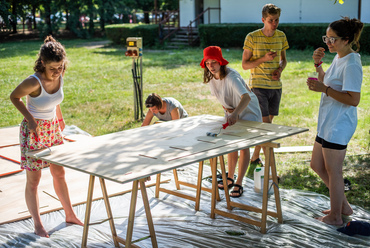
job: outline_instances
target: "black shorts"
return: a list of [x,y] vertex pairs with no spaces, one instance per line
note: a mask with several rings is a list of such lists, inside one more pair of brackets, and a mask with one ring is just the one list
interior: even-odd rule
[[342,145],[334,143],[329,142],[323,139],[318,136],[317,135],[315,141],[321,144],[323,148],[327,148],[337,150],[343,150],[347,148],[347,145]]
[[279,113],[279,107],[281,98],[282,90],[283,89],[270,89],[256,88],[252,88],[252,90],[257,97],[259,101],[260,108],[262,113],[262,117],[271,116],[269,115],[277,116]]

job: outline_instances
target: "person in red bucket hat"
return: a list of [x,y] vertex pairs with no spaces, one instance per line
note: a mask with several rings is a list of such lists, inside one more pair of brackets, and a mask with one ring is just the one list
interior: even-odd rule
[[208,59],[212,59],[218,61],[221,66],[224,66],[228,64],[229,62],[225,59],[223,58],[221,48],[217,46],[210,46],[206,48],[205,48],[203,52],[203,58],[200,64],[201,68],[205,68],[205,61]]
[[[211,94],[214,95],[223,107],[226,119],[229,125],[233,125],[239,120],[246,120],[262,122],[262,115],[260,109],[258,100],[256,96],[247,85],[239,73],[234,69],[227,67],[228,61],[223,58],[221,48],[217,46],[211,46],[204,49],[202,62],[199,64],[204,70],[203,82],[211,87],[210,88]],[[234,185],[234,175],[238,158],[238,151],[228,154],[228,176],[227,181],[229,189],[234,187],[230,194],[231,197],[240,197],[243,193],[242,181],[249,164],[250,153],[249,148],[240,151],[240,154],[237,180]],[[222,180],[218,185],[219,189],[224,189]]]

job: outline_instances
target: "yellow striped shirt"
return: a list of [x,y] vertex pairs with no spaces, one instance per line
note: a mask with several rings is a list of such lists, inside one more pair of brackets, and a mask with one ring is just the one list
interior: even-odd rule
[[278,53],[274,60],[262,63],[255,68],[251,69],[251,76],[249,80],[249,84],[250,88],[278,89],[282,89],[282,82],[279,80],[272,80],[272,72],[279,68],[280,58],[281,52],[289,48],[289,45],[285,33],[277,29],[272,37],[268,37],[264,35],[261,29],[259,29],[248,34],[245,39],[243,49],[249,49],[252,53],[251,61],[255,60],[262,57],[271,50],[274,50]]

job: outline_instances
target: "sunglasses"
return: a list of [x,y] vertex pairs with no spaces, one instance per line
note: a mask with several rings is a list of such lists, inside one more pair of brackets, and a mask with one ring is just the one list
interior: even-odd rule
[[154,106],[154,104],[145,104],[146,108],[149,108]]
[[337,39],[341,39],[343,37],[332,37],[322,36],[323,42],[325,43],[329,43],[334,44]]

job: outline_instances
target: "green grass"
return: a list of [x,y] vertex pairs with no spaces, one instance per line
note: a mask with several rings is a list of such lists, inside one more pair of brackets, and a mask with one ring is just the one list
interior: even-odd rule
[[[95,43],[103,40],[95,39],[88,42],[84,40],[63,40],[70,63],[65,76],[65,99],[62,104],[63,115],[67,125],[75,125],[95,136],[132,128],[139,127],[142,123],[134,121],[133,84],[131,71],[132,59],[124,56],[125,47],[106,45],[102,47],[93,47]],[[193,116],[203,114],[224,115],[221,106],[210,94],[209,86],[202,83],[202,70],[199,65],[202,58],[202,49],[198,48],[168,51],[158,50],[147,50],[143,50],[143,68],[144,100],[149,93],[155,92],[163,96],[171,96],[181,101],[188,113]],[[280,140],[281,146],[312,146],[316,131],[320,94],[308,91],[305,83],[308,72],[314,71],[311,51],[287,50],[288,64],[282,75],[283,85],[283,93],[279,116],[273,120],[277,124],[310,128],[307,132]],[[369,155],[355,156],[361,154],[369,154],[370,140],[369,128],[370,118],[370,56],[362,55],[364,77],[360,104],[358,108],[358,124],[357,129],[349,145],[344,168],[344,176],[352,181],[353,189],[346,193],[350,202],[369,209],[370,204],[370,160]],[[0,108],[1,112],[0,127],[18,125],[23,118],[9,100],[9,96],[13,89],[27,77],[33,73],[33,66],[42,41],[25,41],[23,42],[0,43]],[[328,195],[327,189],[309,166],[310,153],[277,154],[278,172],[282,180],[281,187],[309,190]],[[243,71],[241,67],[242,49],[223,49],[224,57],[230,62],[229,66],[239,71],[246,80],[249,76],[249,71]],[[323,68],[327,69],[333,57],[332,54],[327,53],[324,59]]]

